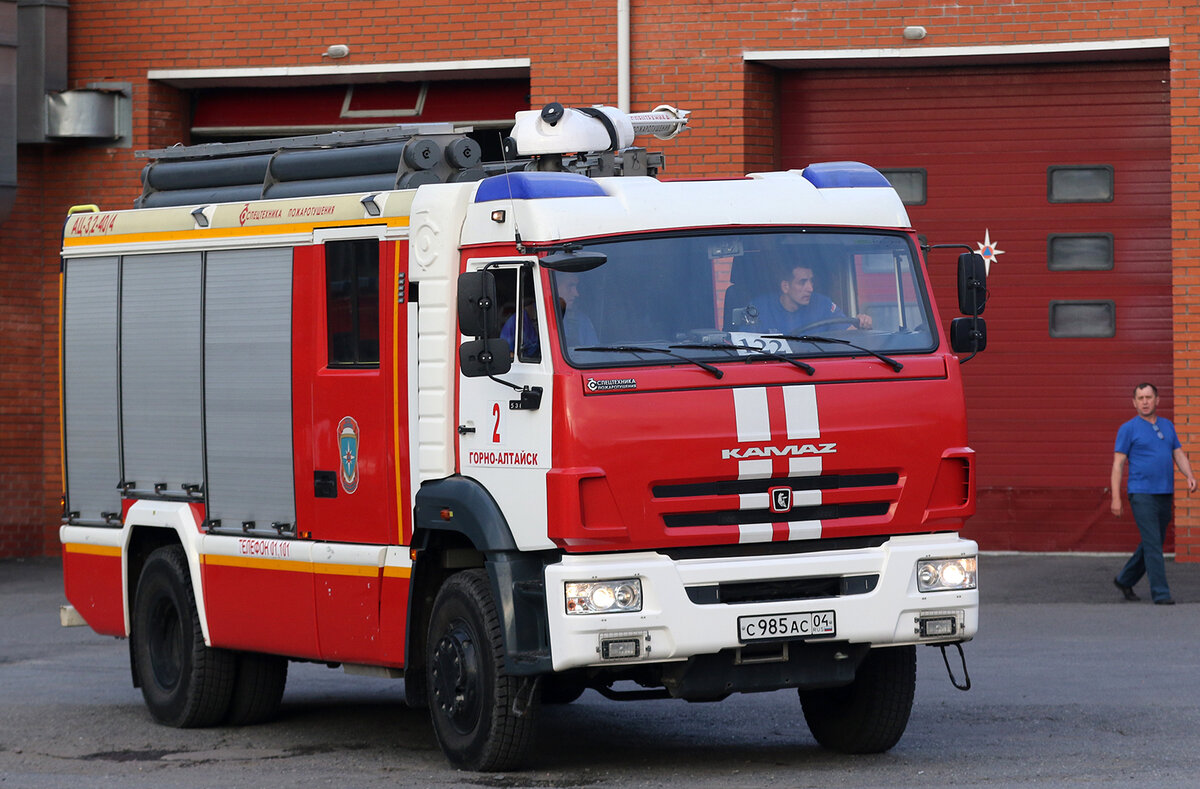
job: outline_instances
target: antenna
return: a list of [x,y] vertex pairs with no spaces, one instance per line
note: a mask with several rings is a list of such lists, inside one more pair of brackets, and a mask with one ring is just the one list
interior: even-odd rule
[[510,170],[507,157],[508,149],[511,138],[501,138],[501,158],[504,171],[505,183],[508,191],[509,205],[509,211],[511,211],[514,230],[514,238],[516,247],[519,253],[526,254],[527,250],[521,239],[517,222],[517,215],[515,209],[515,201],[513,197],[510,176]]

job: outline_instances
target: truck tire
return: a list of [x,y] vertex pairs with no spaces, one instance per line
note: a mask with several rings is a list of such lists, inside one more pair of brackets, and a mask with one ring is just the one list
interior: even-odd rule
[[288,662],[286,658],[273,655],[245,652],[237,654],[235,678],[229,711],[225,721],[229,725],[238,726],[258,724],[274,718],[278,711],[287,680]]
[[503,771],[516,769],[525,763],[532,745],[537,703],[531,695],[522,706],[516,703],[523,679],[506,674],[501,625],[485,570],[477,569],[460,572],[450,577],[440,589],[433,604],[426,648],[426,665],[429,707],[436,737],[447,758],[460,768],[478,771]]
[[161,723],[180,728],[211,726],[221,722],[229,710],[235,675],[234,653],[205,646],[184,550],[180,545],[158,548],[147,558],[136,588],[131,635],[134,668],[146,703],[153,717]]
[[915,692],[916,674],[915,646],[872,648],[859,666],[854,682],[846,686],[830,689],[800,691],[799,695],[805,718],[814,737],[820,745],[828,749],[849,754],[879,753],[889,750],[899,741],[907,725]]

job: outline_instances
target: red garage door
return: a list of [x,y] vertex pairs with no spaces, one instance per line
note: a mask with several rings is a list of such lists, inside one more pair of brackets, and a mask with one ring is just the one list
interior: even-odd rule
[[[1109,515],[1107,487],[1116,428],[1132,415],[1131,388],[1143,379],[1158,383],[1168,418],[1172,403],[1172,330],[1168,66],[1157,62],[789,72],[781,79],[782,163],[792,169],[823,160],[861,160],[886,171],[903,190],[913,223],[930,243],[992,244],[996,254],[990,271],[989,348],[964,368],[972,445],[978,452],[979,510],[966,532],[988,549],[1049,550],[1125,550],[1137,543],[1132,524]],[[933,252],[931,267],[944,322],[953,317],[955,251]]]

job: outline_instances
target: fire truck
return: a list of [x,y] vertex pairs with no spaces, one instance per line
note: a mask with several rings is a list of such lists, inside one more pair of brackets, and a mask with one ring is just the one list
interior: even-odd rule
[[974,508],[975,460],[968,441],[959,363],[986,346],[984,265],[976,254],[958,257],[959,316],[944,327],[934,303],[923,247],[895,190],[875,168],[843,161],[725,180],[661,181],[662,155],[633,145],[638,133],[669,139],[687,125],[686,113],[664,106],[646,114],[553,105],[520,114],[499,162],[483,162],[476,140],[448,126],[413,126],[148,151],[142,194],[133,210],[74,209],[65,221],[61,286],[64,622],[128,640],[133,679],[155,720],[174,727],[254,724],[278,711],[292,660],[403,679],[406,704],[428,708],[437,739],[451,763],[470,770],[513,770],[530,762],[540,705],[570,703],[589,687],[614,700],[660,698],[715,702],[737,692],[793,691],[819,744],[844,753],[882,752],[899,742],[911,713],[917,645],[960,646],[978,631],[977,546],[957,533]]

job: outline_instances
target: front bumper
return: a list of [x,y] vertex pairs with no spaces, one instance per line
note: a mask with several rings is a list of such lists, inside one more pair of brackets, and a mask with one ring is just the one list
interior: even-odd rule
[[[977,556],[977,545],[954,534],[896,536],[878,547],[778,555],[675,560],[656,552],[569,556],[545,569],[552,661],[554,670],[680,660],[746,646],[739,638],[738,617],[833,612],[837,631],[832,640],[876,646],[966,641],[973,637],[978,627],[978,589],[922,593],[917,589],[916,567],[923,559]],[[721,585],[776,580],[787,582],[833,578],[874,580],[844,586],[850,593],[763,602],[694,602],[705,597],[696,591]],[[564,589],[566,582],[638,577],[642,584],[642,611],[616,614],[567,615]],[[942,627],[923,628],[922,619],[953,620],[952,634]],[[638,649],[610,650],[613,640],[638,643]]]

